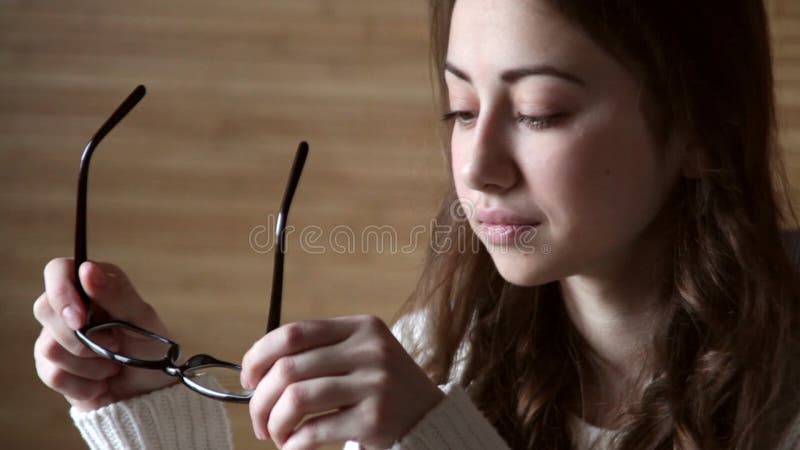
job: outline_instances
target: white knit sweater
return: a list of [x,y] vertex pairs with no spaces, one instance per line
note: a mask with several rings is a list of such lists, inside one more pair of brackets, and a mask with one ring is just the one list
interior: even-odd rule
[[[175,385],[136,398],[115,403],[93,411],[79,412],[73,408],[69,413],[84,439],[92,450],[130,449],[165,450],[232,450],[230,426],[222,403],[197,394],[182,385]],[[447,396],[424,416],[408,433],[393,444],[390,450],[429,450],[452,449],[475,450],[508,450],[508,446],[489,422],[472,402],[467,392],[459,384],[467,349],[463,344],[457,355],[451,382],[439,387]],[[596,449],[607,449],[614,431],[592,426],[575,416],[570,416],[569,424],[575,449],[589,449],[593,442],[597,441]],[[417,316],[402,318],[391,330],[408,351],[420,345],[423,325]],[[800,450],[800,419],[784,441],[781,450]],[[359,443],[350,441],[345,443],[344,450],[360,450]]]
[[[222,403],[197,394],[178,384],[131,399],[118,402],[93,411],[83,412],[71,408],[70,415],[91,450],[131,449],[163,450],[218,450],[233,449],[229,421]],[[392,446],[392,450],[428,450],[454,448],[467,450],[508,449],[507,445],[492,426],[471,401],[454,376],[450,382],[439,387],[447,396],[408,432]],[[417,314],[402,318],[392,328],[393,335],[408,349],[420,344],[422,322]],[[344,445],[344,450],[359,450],[359,444],[350,440]]]

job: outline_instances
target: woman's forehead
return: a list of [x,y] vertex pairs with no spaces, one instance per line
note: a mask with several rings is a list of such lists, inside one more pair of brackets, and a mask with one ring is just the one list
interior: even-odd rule
[[549,8],[544,0],[458,0],[455,4],[451,21],[446,62],[456,67],[477,80],[488,80],[497,78],[503,73],[521,68],[537,66],[551,66],[576,75],[594,86],[604,86],[630,80],[623,67],[600,46],[595,43],[582,29]]

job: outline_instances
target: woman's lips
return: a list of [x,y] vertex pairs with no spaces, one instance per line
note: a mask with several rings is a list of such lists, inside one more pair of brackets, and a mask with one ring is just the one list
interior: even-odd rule
[[496,245],[518,245],[529,244],[535,236],[537,231],[536,226],[539,224],[513,224],[480,223],[478,227],[478,233],[489,243]]
[[540,223],[540,221],[523,217],[513,213],[509,210],[499,209],[493,209],[489,210],[478,210],[477,215],[478,223],[477,232],[486,242],[497,245],[510,245],[529,244],[536,235],[537,230],[536,228]]
[[532,219],[525,218],[507,210],[497,209],[490,210],[477,210],[477,219],[480,223],[484,223],[496,225],[531,225],[538,224],[540,221]]

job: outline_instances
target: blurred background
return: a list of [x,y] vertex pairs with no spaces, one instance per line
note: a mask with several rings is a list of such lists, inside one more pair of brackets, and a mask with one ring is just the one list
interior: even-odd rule
[[[207,353],[235,362],[264,331],[272,274],[271,232],[298,141],[307,139],[311,148],[288,221],[297,231],[289,234],[284,283],[283,322],[367,313],[391,322],[419,273],[428,235],[414,230],[429,226],[445,176],[427,62],[427,1],[299,0],[186,1],[0,0],[0,263],[0,357],[0,448],[77,449],[86,447],[69,419],[67,403],[37,380],[31,351],[39,329],[30,308],[43,289],[42,270],[51,258],[72,255],[78,163],[86,141],[136,85],[145,84],[149,94],[103,142],[94,155],[89,185],[89,259],[114,262],[125,270],[145,299],[156,307],[186,354]],[[794,186],[800,173],[800,4],[794,0],[768,1],[772,23],[781,137]],[[230,405],[236,449],[274,448],[254,439],[246,406]],[[302,250],[299,232],[309,226],[321,227],[322,254]],[[327,242],[338,231],[340,245],[356,237],[356,251],[336,251]],[[372,226],[383,230],[369,248],[362,247],[360,237]]]

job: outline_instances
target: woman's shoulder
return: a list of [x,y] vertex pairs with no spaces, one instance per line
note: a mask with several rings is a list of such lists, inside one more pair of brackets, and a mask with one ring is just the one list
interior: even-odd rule
[[[430,329],[431,323],[426,309],[418,309],[401,316],[391,327],[392,333],[408,353],[414,357],[417,364],[421,365],[426,357],[432,353],[434,343],[430,342],[432,338],[433,334]],[[450,377],[451,382],[461,379],[468,355],[470,346],[466,338],[461,344],[456,352]]]
[[413,353],[425,347],[423,340],[426,336],[426,328],[428,325],[427,315],[425,309],[417,309],[401,316],[391,327],[392,333],[401,344],[409,353]]

